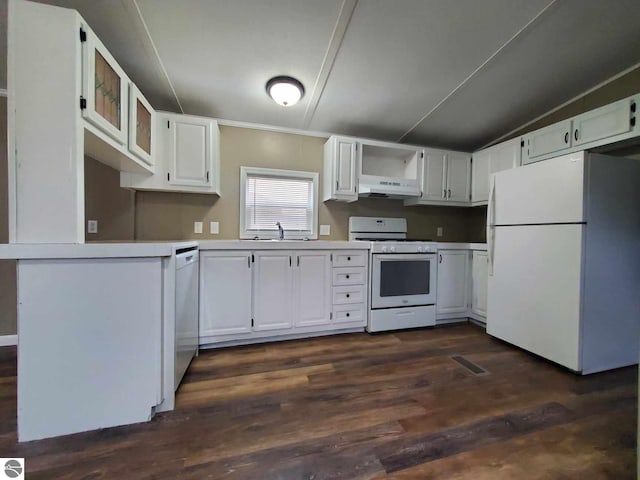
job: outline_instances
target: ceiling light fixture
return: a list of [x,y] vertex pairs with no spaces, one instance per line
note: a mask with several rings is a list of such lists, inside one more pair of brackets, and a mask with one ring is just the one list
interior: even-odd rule
[[266,90],[270,97],[277,103],[282,106],[289,107],[294,105],[303,97],[305,92],[304,87],[301,82],[291,77],[285,76],[278,76],[269,80],[266,85]]

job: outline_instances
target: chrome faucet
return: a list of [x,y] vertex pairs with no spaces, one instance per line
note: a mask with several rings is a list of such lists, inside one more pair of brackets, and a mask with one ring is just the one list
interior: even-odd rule
[[276,225],[278,227],[279,233],[279,240],[284,240],[284,230],[280,222],[277,222]]

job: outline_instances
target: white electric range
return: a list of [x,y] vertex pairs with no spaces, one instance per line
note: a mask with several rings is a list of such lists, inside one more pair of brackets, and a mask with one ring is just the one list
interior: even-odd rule
[[436,313],[435,309],[437,276],[437,247],[436,242],[407,239],[407,223],[405,218],[349,217],[349,240],[370,241],[369,272],[369,306],[367,331],[372,332],[430,326],[435,325]]

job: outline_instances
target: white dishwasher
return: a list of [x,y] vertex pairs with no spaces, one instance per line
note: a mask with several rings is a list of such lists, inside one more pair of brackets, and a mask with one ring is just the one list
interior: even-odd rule
[[198,318],[199,286],[199,255],[197,247],[179,249],[176,253],[175,298],[175,351],[174,374],[174,389],[177,389],[193,357],[197,353],[199,336],[198,328],[199,322]]

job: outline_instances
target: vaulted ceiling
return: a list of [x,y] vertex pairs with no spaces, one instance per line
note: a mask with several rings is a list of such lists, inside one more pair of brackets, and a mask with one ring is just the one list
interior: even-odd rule
[[[640,62],[640,0],[171,0],[43,0],[48,3],[77,9],[157,109],[249,122],[467,150],[477,149]],[[289,108],[278,107],[265,93],[265,82],[275,75],[291,75],[304,83],[307,92],[299,104]]]

